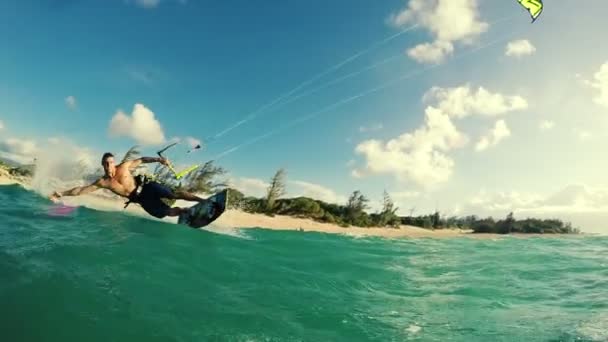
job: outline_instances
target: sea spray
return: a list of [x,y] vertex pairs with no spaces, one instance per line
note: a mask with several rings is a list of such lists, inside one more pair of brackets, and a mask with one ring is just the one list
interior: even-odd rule
[[83,148],[66,139],[52,138],[39,151],[36,157],[35,162],[34,174],[31,183],[32,189],[43,196],[47,196],[54,191],[66,188],[83,185],[86,181],[90,181],[88,176],[95,171],[94,157],[92,153],[89,149]]

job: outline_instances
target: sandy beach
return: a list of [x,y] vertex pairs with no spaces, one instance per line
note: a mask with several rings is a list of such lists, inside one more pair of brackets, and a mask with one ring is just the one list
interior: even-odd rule
[[[292,230],[306,232],[317,232],[348,235],[357,237],[372,236],[391,238],[444,238],[463,237],[486,238],[499,238],[505,236],[496,234],[471,234],[471,230],[445,229],[432,230],[411,226],[403,225],[397,228],[379,228],[343,227],[333,224],[323,223],[308,219],[277,215],[271,217],[263,214],[253,214],[238,210],[228,210],[210,226],[217,230],[224,230],[258,228],[277,230]],[[75,206],[80,206],[103,211],[114,211],[137,216],[152,220],[159,220],[147,214],[140,206],[133,204],[124,210],[125,200],[115,196],[105,190],[101,190],[94,193],[75,197],[63,197],[61,201],[66,205]],[[27,179],[14,177],[5,170],[0,169],[0,185],[20,184],[27,189],[32,190]],[[527,237],[534,236],[549,236],[540,234],[512,234],[511,236]],[[179,201],[175,205],[184,207],[191,206],[191,202]],[[170,223],[177,224],[177,219],[169,217],[161,220]]]

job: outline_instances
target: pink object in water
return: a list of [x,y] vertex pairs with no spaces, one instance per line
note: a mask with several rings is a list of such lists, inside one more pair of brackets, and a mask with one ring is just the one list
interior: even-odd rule
[[70,214],[75,211],[77,207],[68,206],[64,205],[59,205],[59,206],[52,208],[49,210],[49,214],[53,216],[66,216]]

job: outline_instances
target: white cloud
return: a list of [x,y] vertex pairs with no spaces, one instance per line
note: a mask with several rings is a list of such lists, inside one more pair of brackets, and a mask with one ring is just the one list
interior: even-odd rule
[[548,120],[542,120],[539,125],[539,129],[542,131],[547,131],[553,129],[555,125],[555,122]]
[[[461,119],[470,115],[489,116],[495,116],[528,107],[526,100],[518,96],[506,96],[496,93],[492,93],[480,87],[476,92],[472,92],[468,85],[460,87],[447,89],[435,87],[425,94],[424,99],[428,101],[432,100],[437,103],[425,109],[425,124],[411,133],[405,133],[386,142],[374,139],[364,141],[356,147],[355,152],[365,157],[366,161],[365,167],[352,170],[350,175],[357,179],[373,174],[389,174],[403,182],[412,182],[423,187],[428,188],[447,181],[451,176],[455,161],[447,154],[452,150],[464,147],[468,141],[467,136],[458,130],[451,118]],[[497,143],[509,134],[505,123],[499,121],[493,132],[492,139],[487,142],[488,146]]]
[[155,145],[163,143],[165,140],[164,134],[160,122],[155,117],[154,113],[142,104],[136,104],[130,117],[120,110],[115,114],[111,120],[109,129],[110,135],[115,137],[126,136],[131,138],[143,145]]
[[240,177],[228,180],[229,185],[245,194],[247,196],[262,197],[266,195],[266,192],[270,184],[261,179],[253,178]]
[[510,131],[504,120],[498,120],[495,125],[486,135],[482,136],[478,142],[475,147],[476,151],[480,152],[497,145],[501,141],[511,135]]
[[0,141],[0,157],[22,164],[31,164],[39,151],[39,148],[37,144],[34,140],[24,139],[8,138]]
[[537,49],[531,44],[529,40],[516,40],[508,43],[506,47],[505,54],[506,56],[515,57],[520,57],[533,54]]
[[492,93],[480,86],[475,92],[468,84],[458,87],[450,88],[432,87],[424,96],[424,100],[428,101],[432,100],[438,102],[438,108],[445,113],[453,117],[459,118],[463,118],[470,115],[497,116],[513,111],[526,109],[528,105],[527,101],[522,97],[517,95],[511,96],[507,96],[497,93]]
[[[412,133],[406,133],[385,143],[377,140],[368,140],[361,143],[356,147],[356,153],[363,155],[366,159],[365,171],[376,174],[391,174],[401,181],[412,181],[423,186],[429,186],[447,181],[451,175],[454,164],[453,160],[447,156],[445,152],[464,145],[467,141],[467,137],[457,130],[448,116],[437,109],[432,107],[427,107],[425,115],[425,124]],[[365,172],[357,169],[352,176],[362,176]]]
[[408,56],[420,63],[438,64],[444,61],[447,55],[451,54],[455,48],[451,42],[436,41],[432,43],[426,43],[420,44],[412,48],[407,51]]
[[353,169],[352,171],[351,169],[351,176],[356,179],[360,179],[365,177],[365,176],[362,171],[357,169]]
[[543,195],[532,193],[523,193],[514,191],[508,192],[496,192],[492,193],[482,190],[470,199],[468,205],[469,209],[478,210],[486,212],[503,212],[514,211],[522,213],[533,213],[590,212],[604,211],[608,213],[608,188],[595,188],[580,184],[571,184],[555,192],[548,195]]
[[390,197],[394,200],[396,201],[407,200],[417,198],[421,196],[421,193],[416,191],[403,191],[401,192],[393,192],[389,193]]
[[65,98],[65,100],[66,106],[71,110],[76,110],[77,108],[77,101],[75,97],[73,96],[69,96]]
[[[288,181],[287,186],[287,196],[292,197],[297,197],[302,196],[324,201],[328,203],[346,203],[346,197],[338,194],[333,190],[318,184],[297,180],[295,181]],[[228,184],[232,187],[242,192],[247,196],[262,197],[266,196],[267,190],[270,185],[269,183],[261,179],[256,178],[239,177],[229,179]]]
[[541,196],[531,193],[523,193],[515,191],[505,192],[499,192],[491,193],[485,190],[481,190],[469,200],[468,206],[470,212],[470,208],[478,209],[480,213],[495,212],[505,212],[514,211],[522,208],[538,206],[542,198]]
[[296,190],[292,190],[290,189],[289,193],[290,197],[296,197],[303,196],[323,201],[327,203],[342,204],[346,203],[347,199],[346,197],[338,194],[333,190],[318,184],[311,183],[303,181],[292,181],[288,183],[295,186]]
[[417,61],[438,63],[453,51],[453,43],[458,42],[469,44],[488,29],[489,25],[479,20],[478,5],[476,0],[410,0],[407,7],[400,12],[391,16],[388,21],[395,26],[399,27],[410,24],[416,24],[430,31],[435,39],[433,43],[427,43],[421,44],[409,50],[408,54]]
[[12,138],[8,138],[0,142],[0,150],[6,152],[18,155],[26,156],[30,157],[35,155],[38,150],[37,143],[33,140]]
[[378,131],[383,129],[383,124],[381,123],[376,123],[369,126],[361,126],[360,125],[359,130],[361,133],[372,132]]
[[584,82],[587,84],[600,92],[593,98],[594,102],[600,105],[608,106],[608,62],[605,62],[600,68],[593,76],[593,80]]
[[3,121],[0,120],[0,130],[3,130],[5,127]]

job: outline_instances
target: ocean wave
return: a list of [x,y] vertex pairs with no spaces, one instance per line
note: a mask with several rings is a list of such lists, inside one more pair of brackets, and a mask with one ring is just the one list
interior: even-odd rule
[[188,229],[161,221],[80,207],[62,218],[48,214],[49,203],[37,194],[12,186],[0,188],[0,273],[0,293],[3,339],[10,341],[105,341],[110,340],[333,341],[594,341],[608,341],[607,297],[605,291],[608,280],[608,238],[502,238],[497,240],[458,238],[389,239],[368,237],[356,238],[334,234],[258,229],[239,230],[214,225],[209,231]]

